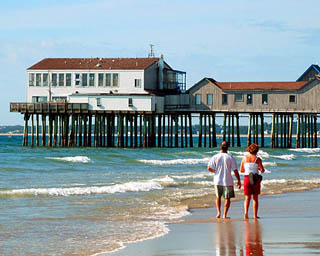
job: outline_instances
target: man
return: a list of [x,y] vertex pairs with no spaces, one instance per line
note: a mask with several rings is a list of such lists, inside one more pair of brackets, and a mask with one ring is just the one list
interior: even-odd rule
[[216,218],[220,218],[221,214],[220,207],[221,209],[221,198],[222,194],[225,199],[224,215],[223,216],[224,219],[228,218],[227,215],[230,205],[230,199],[235,197],[233,185],[234,181],[231,172],[234,171],[235,176],[237,179],[237,183],[239,190],[241,187],[241,182],[236,162],[233,156],[227,152],[229,147],[228,142],[223,141],[220,145],[221,152],[213,156],[210,160],[208,164],[208,170],[214,174],[214,183],[215,187],[216,199],[217,214]]

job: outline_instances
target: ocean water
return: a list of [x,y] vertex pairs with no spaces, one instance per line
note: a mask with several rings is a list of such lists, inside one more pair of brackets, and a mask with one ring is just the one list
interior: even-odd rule
[[[214,201],[212,175],[206,169],[208,160],[219,149],[199,148],[140,149],[92,148],[48,148],[44,147],[26,148],[21,147],[22,137],[17,136],[9,137],[0,135],[0,255],[96,255],[108,253],[124,248],[127,244],[166,235],[170,231],[167,223],[191,214],[190,208],[212,206]],[[266,169],[263,180],[262,194],[274,194],[311,189],[320,186],[320,149],[274,149],[264,148],[259,153]],[[230,152],[235,156],[239,165],[246,148],[231,148]],[[237,191],[237,196],[241,197],[242,191]],[[246,139],[242,137],[244,146]]]

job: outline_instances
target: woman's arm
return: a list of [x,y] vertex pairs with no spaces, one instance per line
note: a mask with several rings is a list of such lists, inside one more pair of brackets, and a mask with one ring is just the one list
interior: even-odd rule
[[262,174],[263,172],[264,174],[265,170],[263,166],[262,161],[259,157],[256,162],[258,164],[258,168]]
[[241,162],[240,171],[242,173],[246,172],[245,171],[244,167],[245,157],[244,157]]

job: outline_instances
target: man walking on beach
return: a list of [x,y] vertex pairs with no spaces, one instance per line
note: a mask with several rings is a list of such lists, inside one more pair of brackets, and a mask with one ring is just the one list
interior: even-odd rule
[[236,162],[233,156],[228,153],[229,143],[223,140],[220,145],[221,152],[213,156],[210,160],[208,164],[208,170],[214,174],[214,183],[215,187],[216,199],[217,214],[216,218],[220,218],[221,214],[221,198],[222,194],[225,199],[224,213],[223,217],[224,219],[228,218],[227,215],[230,205],[231,201],[229,200],[235,196],[233,185],[234,183],[233,178],[231,172],[234,171],[235,176],[237,179],[237,183],[239,190],[241,187],[241,182]]

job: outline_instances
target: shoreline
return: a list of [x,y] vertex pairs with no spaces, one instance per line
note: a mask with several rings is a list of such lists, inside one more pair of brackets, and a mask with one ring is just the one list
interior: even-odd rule
[[213,208],[192,209],[191,214],[180,220],[167,223],[170,231],[167,235],[154,239],[136,243],[125,244],[123,249],[116,252],[108,253],[101,253],[96,255],[126,256],[141,255],[141,256],[158,255],[215,255],[247,255],[260,255],[267,254],[280,255],[285,252],[302,255],[314,252],[316,254],[320,253],[320,243],[318,240],[320,224],[320,204],[313,205],[314,200],[318,200],[320,193],[320,187],[306,191],[290,192],[281,194],[269,195],[263,195],[259,197],[260,201],[259,214],[261,218],[257,221],[252,219],[252,202],[249,211],[250,220],[243,220],[243,205],[242,200],[232,202],[229,212],[231,219],[225,220],[215,218],[216,210]]

